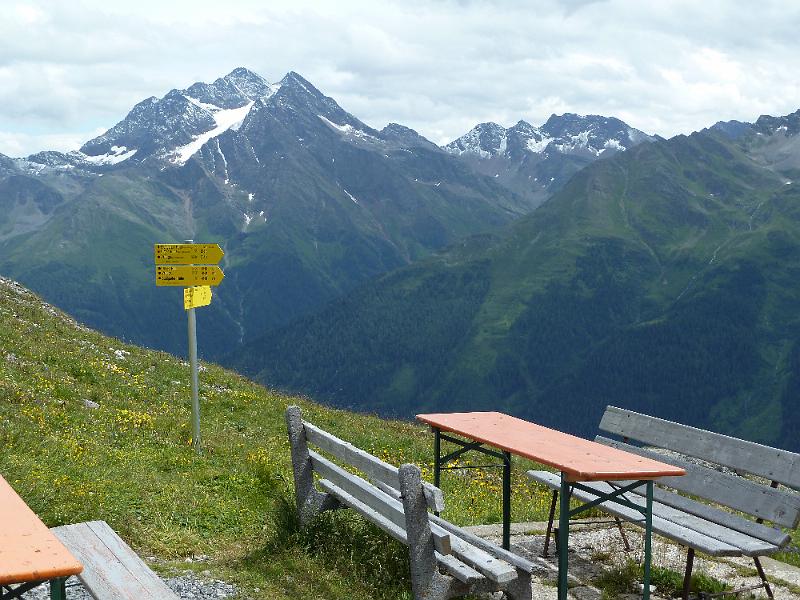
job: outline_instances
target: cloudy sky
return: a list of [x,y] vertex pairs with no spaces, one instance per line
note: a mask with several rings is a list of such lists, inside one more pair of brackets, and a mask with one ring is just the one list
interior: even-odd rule
[[611,114],[642,130],[667,137],[695,130],[724,119],[753,120],[761,114],[782,115],[800,109],[800,3],[783,0],[528,0],[378,0],[358,1],[138,0],[134,2],[5,0],[0,28],[0,153],[17,157],[45,149],[71,150],[115,124],[140,100],[200,81],[211,81],[242,65],[275,82],[294,69],[366,123],[380,129],[389,122],[402,122],[439,144],[452,140],[479,122],[494,121],[508,126],[522,118],[538,126],[552,113]]

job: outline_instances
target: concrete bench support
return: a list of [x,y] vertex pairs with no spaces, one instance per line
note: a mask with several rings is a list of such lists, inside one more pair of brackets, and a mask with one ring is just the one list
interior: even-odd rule
[[[369,520],[409,548],[412,591],[416,600],[445,600],[474,593],[504,591],[510,600],[531,600],[531,573],[535,566],[528,561],[466,532],[428,511],[442,511],[444,504],[442,491],[422,480],[419,468],[411,463],[397,468],[317,427],[303,420],[299,407],[290,406],[285,413],[292,455],[297,509],[301,524],[306,525],[320,512],[337,508],[350,508]],[[331,455],[341,466],[308,447],[310,443]],[[342,466],[354,467],[363,473],[365,477],[354,474]],[[315,471],[319,477],[315,484]]]

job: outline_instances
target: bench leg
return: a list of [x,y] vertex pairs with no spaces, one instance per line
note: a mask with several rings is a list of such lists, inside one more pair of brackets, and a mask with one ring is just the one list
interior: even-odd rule
[[555,510],[558,498],[558,491],[554,489],[551,503],[546,534],[544,542],[544,547],[542,557],[546,558],[548,553],[550,540],[551,535],[553,531],[553,525]]
[[301,526],[305,526],[317,513],[339,507],[339,502],[329,494],[321,493],[314,487],[313,472],[300,408],[296,406],[288,406],[285,415],[290,445],[296,500],[297,512]]
[[504,594],[511,600],[532,600],[531,576],[530,574],[519,569],[517,569],[517,579],[508,584]]
[[621,536],[623,540],[625,549],[626,552],[630,552],[631,548],[624,529],[622,522],[618,517],[614,517]]
[[415,600],[443,600],[465,594],[469,591],[469,587],[451,577],[441,574],[438,570],[433,539],[428,518],[427,504],[423,491],[420,471],[415,465],[405,464],[399,468],[399,484],[405,516],[407,540],[409,552],[412,589]]
[[683,585],[682,600],[688,600],[689,596],[691,580],[691,576],[693,567],[694,553],[694,549],[689,547],[687,554],[687,560]]
[[50,600],[66,600],[66,578],[57,578],[50,581]]
[[772,591],[760,561],[758,557],[753,557],[754,562],[758,573],[763,583],[763,585],[768,596],[771,600],[774,598],[773,591]]

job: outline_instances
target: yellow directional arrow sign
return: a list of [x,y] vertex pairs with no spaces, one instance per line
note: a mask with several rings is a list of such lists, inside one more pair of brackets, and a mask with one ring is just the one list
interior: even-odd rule
[[222,270],[217,266],[208,266],[181,265],[177,266],[156,266],[156,286],[178,286],[182,287],[197,286],[216,286],[222,281],[224,274]]
[[184,289],[184,308],[187,310],[194,308],[206,306],[210,305],[212,298],[212,291],[210,286],[197,286],[195,287],[189,287]]
[[154,248],[155,260],[155,265],[163,265],[174,264],[178,265],[199,264],[217,264],[225,254],[218,244],[155,244]]

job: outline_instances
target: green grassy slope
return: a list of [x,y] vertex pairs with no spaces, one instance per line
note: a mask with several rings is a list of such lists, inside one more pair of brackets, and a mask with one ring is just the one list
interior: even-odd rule
[[433,258],[380,279],[321,312],[246,347],[231,363],[265,382],[345,406],[404,416],[420,410],[501,407],[512,413],[584,435],[593,435],[605,404],[613,404],[795,450],[797,360],[800,238],[799,187],[785,174],[752,159],[746,145],[706,132],[640,146],[611,159],[598,161],[575,176],[561,192],[499,238],[474,238]]
[[[289,403],[299,403],[308,419],[390,462],[416,461],[429,479],[433,439],[424,427],[325,408],[305,400],[279,395],[209,363],[200,374],[204,452],[198,457],[190,448],[189,367],[174,356],[127,345],[81,326],[15,283],[0,279],[0,472],[49,526],[92,519],[104,519],[143,556],[156,556],[158,569],[187,568],[184,558],[204,554],[210,558],[194,567],[237,584],[245,596],[263,598],[378,599],[410,598],[405,549],[345,510],[321,519],[302,536],[292,527],[291,473],[283,413]],[[444,516],[460,524],[496,522],[500,519],[500,483],[495,472],[473,471],[443,477],[447,509]],[[548,493],[528,484],[519,464],[514,474],[514,517],[520,519],[543,519],[548,505]],[[87,408],[86,401],[100,406]]]

